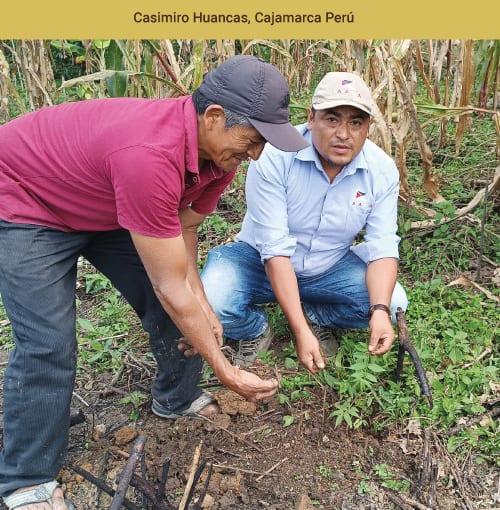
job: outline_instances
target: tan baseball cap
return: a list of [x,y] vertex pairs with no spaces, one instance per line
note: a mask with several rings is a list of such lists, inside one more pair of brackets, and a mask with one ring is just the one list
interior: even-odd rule
[[373,102],[371,91],[360,76],[354,73],[340,72],[328,72],[319,83],[312,98],[312,107],[316,110],[323,110],[346,105],[358,108],[370,115],[372,114]]

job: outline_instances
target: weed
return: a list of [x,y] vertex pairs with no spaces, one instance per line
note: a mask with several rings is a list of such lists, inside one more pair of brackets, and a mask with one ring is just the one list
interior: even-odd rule
[[97,272],[84,272],[85,290],[87,293],[91,293],[95,294],[100,293],[104,291],[110,290],[112,287],[111,283],[108,278],[101,273]]
[[333,472],[332,468],[325,464],[321,464],[317,469],[317,472],[323,477],[329,480],[333,479]]
[[148,395],[138,391],[134,391],[127,396],[122,398],[120,401],[121,404],[130,404],[134,407],[130,414],[130,420],[134,422],[138,419],[140,415],[139,413],[139,409],[145,402],[149,400]]
[[351,405],[351,402],[347,401],[343,402],[337,402],[335,405],[336,410],[329,414],[329,418],[336,418],[335,425],[337,426],[344,422],[351,428],[358,428],[353,426],[353,418],[359,418],[359,410]]
[[81,361],[87,363],[99,371],[104,370],[116,371],[121,366],[124,355],[134,340],[129,335],[132,325],[137,319],[128,303],[124,300],[119,291],[114,288],[106,277],[99,273],[91,272],[85,272],[83,276],[86,290],[92,297],[94,301],[91,318],[81,316],[77,318],[77,334]]
[[5,310],[3,306],[1,295],[0,296],[0,347],[6,350],[10,350],[13,349],[14,345],[11,334],[12,330],[10,322],[8,318]]
[[395,474],[388,468],[387,464],[383,463],[375,466],[374,470],[377,476],[381,481],[381,485],[385,487],[389,488],[397,492],[404,492],[409,488],[410,484],[407,480],[398,481]]
[[371,493],[371,488],[369,484],[369,477],[364,477],[359,483],[357,487],[357,493],[361,495],[365,494],[368,495]]

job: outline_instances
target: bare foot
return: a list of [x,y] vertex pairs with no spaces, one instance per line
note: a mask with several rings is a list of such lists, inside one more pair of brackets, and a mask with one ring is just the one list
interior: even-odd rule
[[221,412],[221,410],[218,404],[216,403],[210,403],[198,412],[199,415],[205,418],[209,418]]

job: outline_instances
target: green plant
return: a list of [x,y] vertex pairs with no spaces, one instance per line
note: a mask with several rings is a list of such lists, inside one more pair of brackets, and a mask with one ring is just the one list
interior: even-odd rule
[[83,277],[85,281],[85,291],[88,293],[99,293],[111,289],[111,283],[108,278],[101,273],[97,272],[85,272]]
[[381,485],[385,487],[389,488],[397,492],[404,492],[409,488],[410,484],[407,480],[398,480],[395,474],[388,468],[387,464],[383,463],[375,466],[374,470],[377,476],[381,481]]
[[14,344],[11,333],[12,330],[11,325],[3,305],[2,299],[0,294],[0,347],[10,351],[14,346]]
[[356,490],[358,494],[363,495],[365,494],[368,495],[371,493],[371,488],[369,484],[369,477],[364,477],[359,483]]
[[335,425],[337,426],[344,422],[348,425],[346,426],[353,428],[358,428],[361,424],[360,422],[357,427],[356,427],[352,420],[359,418],[359,410],[355,407],[353,407],[350,401],[340,403],[338,401],[335,405],[336,410],[330,413],[329,418],[335,418]]
[[108,279],[99,273],[84,271],[82,277],[86,283],[85,287],[88,294],[92,296],[94,301],[93,317],[77,316],[77,334],[81,360],[100,370],[118,370],[121,365],[124,355],[134,340],[128,336],[133,323],[137,318],[131,311],[130,305],[126,302],[118,291],[112,287]]
[[136,421],[139,417],[139,409],[145,402],[149,400],[149,396],[142,392],[137,391],[133,391],[128,395],[119,400],[121,404],[130,404],[133,406],[133,410],[131,411],[130,416],[131,421]]
[[317,472],[323,477],[329,480],[333,479],[333,471],[331,467],[330,467],[326,464],[322,463],[317,469]]

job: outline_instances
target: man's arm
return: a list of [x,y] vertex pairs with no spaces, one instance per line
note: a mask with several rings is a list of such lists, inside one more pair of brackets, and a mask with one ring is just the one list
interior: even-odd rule
[[269,259],[265,262],[265,269],[277,300],[288,322],[296,340],[296,348],[299,361],[312,373],[316,373],[320,370],[324,369],[325,363],[321,354],[318,341],[310,329],[305,319],[301,305],[300,298],[296,276],[291,262],[289,257],[281,256],[277,256]]
[[188,277],[188,258],[184,241],[182,236],[171,238],[154,238],[131,232],[132,239],[143,262],[156,294],[162,305],[186,339],[212,367],[216,375],[223,384],[251,401],[261,400],[270,397],[276,392],[278,382],[274,379],[263,380],[253,374],[240,370],[229,363],[221,351],[215,335],[204,311],[190,284]]
[[[398,263],[395,258],[382,258],[373,261],[368,264],[366,275],[366,283],[371,305],[379,304],[383,304],[389,307],[391,302],[392,294],[396,283]],[[368,353],[376,355],[384,354],[389,351],[395,338],[394,330],[390,319],[387,313],[383,310],[375,310],[370,320],[370,339],[368,347]]]
[[[199,274],[197,265],[198,259],[198,229],[206,217],[206,215],[198,214],[190,208],[184,208],[179,211],[179,216],[181,223],[183,239],[186,247],[187,261],[187,271],[189,283],[208,319],[220,347],[223,345],[223,329],[219,320],[207,300]],[[188,349],[184,351],[186,355],[195,354]]]

